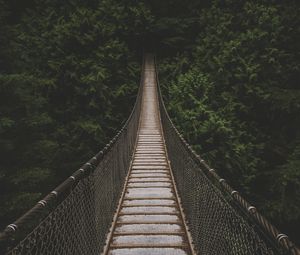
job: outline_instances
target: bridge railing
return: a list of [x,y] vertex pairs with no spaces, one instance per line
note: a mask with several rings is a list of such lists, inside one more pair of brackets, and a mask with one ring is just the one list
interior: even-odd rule
[[130,116],[122,128],[110,142],[105,147],[105,148],[92,158],[54,190],[41,200],[30,210],[20,218],[13,223],[7,226],[5,230],[0,234],[0,254],[35,254],[40,255],[67,254],[90,255],[99,255],[105,244],[106,236],[109,231],[117,205],[129,167],[133,152],[136,140],[141,108],[143,81],[144,77],[142,68],[140,87],[135,104]]
[[293,255],[300,254],[299,250],[289,239],[285,234],[281,233],[260,214],[255,207],[249,204],[238,192],[234,190],[199,156],[185,140],[173,124],[165,106],[159,84],[158,73],[156,70],[156,77],[158,86],[160,111],[165,140],[169,158],[184,211],[188,227],[190,231],[196,250],[201,254],[291,254]]

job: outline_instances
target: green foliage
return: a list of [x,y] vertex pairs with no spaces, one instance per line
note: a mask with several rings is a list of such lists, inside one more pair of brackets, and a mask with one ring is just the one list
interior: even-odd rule
[[[0,172],[0,228],[18,217],[33,205],[43,195],[50,191],[91,156],[101,149],[126,119],[133,105],[137,91],[140,68],[140,52],[129,50],[136,46],[152,21],[152,16],[145,4],[132,1],[91,1],[71,0],[62,2],[54,0],[46,1],[35,0],[21,3],[21,7],[15,5],[15,1],[9,2],[0,1],[0,37],[6,39],[0,42],[0,151],[1,155]],[[20,17],[12,18],[18,12]]]
[[300,20],[298,15],[300,8],[292,2],[286,4],[226,1],[215,1],[210,6],[201,10],[192,17],[196,20],[195,41],[191,43],[188,39],[178,47],[179,54],[175,57],[163,59],[160,65],[163,89],[169,110],[176,124],[193,147],[236,188],[241,190],[244,196],[257,205],[264,214],[292,236],[297,237],[296,223],[300,221],[299,144],[300,104],[299,83],[299,46],[296,39],[299,34]]
[[212,164],[217,168],[223,170],[223,176],[229,177],[236,176],[234,180],[235,186],[240,185],[244,187],[248,187],[256,172],[255,164],[256,158],[252,155],[259,149],[259,145],[253,144],[253,138],[243,130],[245,123],[241,123],[232,115],[237,106],[225,91],[221,96],[216,95],[215,87],[208,75],[200,73],[195,69],[192,69],[185,74],[179,76],[177,82],[173,82],[169,88],[170,94],[170,100],[169,107],[171,115],[174,116],[174,121],[179,124],[187,139],[193,143],[195,148]]

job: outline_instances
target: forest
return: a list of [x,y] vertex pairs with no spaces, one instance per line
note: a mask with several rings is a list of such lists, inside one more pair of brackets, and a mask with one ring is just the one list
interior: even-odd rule
[[300,2],[296,0],[241,1],[229,0],[198,1],[168,0],[163,1],[105,0],[0,0],[0,222],[1,229],[21,215],[105,145],[125,122],[133,106],[139,83],[143,50],[150,49],[157,54],[160,83],[168,110],[175,124],[193,148],[235,188],[296,243],[300,242],[300,106],[299,72],[300,68]]

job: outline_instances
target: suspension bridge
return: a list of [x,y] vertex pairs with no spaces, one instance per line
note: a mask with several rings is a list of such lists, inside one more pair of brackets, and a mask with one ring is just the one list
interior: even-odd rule
[[300,254],[299,249],[289,240],[288,236],[282,233],[260,214],[254,206],[250,204],[209,166],[201,157],[197,155],[174,126],[166,110],[159,87],[154,54],[145,54],[139,91],[133,110],[126,123],[104,149],[97,154],[20,218],[8,226],[0,235],[0,254],[32,254],[43,255],[47,254],[128,255],[140,254],[144,255],[231,254]]

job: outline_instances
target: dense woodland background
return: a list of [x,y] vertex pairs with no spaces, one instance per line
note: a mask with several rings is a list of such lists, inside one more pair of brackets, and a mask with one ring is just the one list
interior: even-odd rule
[[218,0],[210,1],[184,0],[144,1],[122,0],[64,0],[0,0],[0,215],[0,227],[2,228],[18,217],[49,191],[105,145],[126,119],[133,105],[139,81],[141,54],[144,46],[156,49],[159,61],[160,82],[169,111],[175,123],[194,148],[224,177],[274,223],[299,243],[300,227],[300,118],[299,62],[300,8],[299,1],[252,1]]

